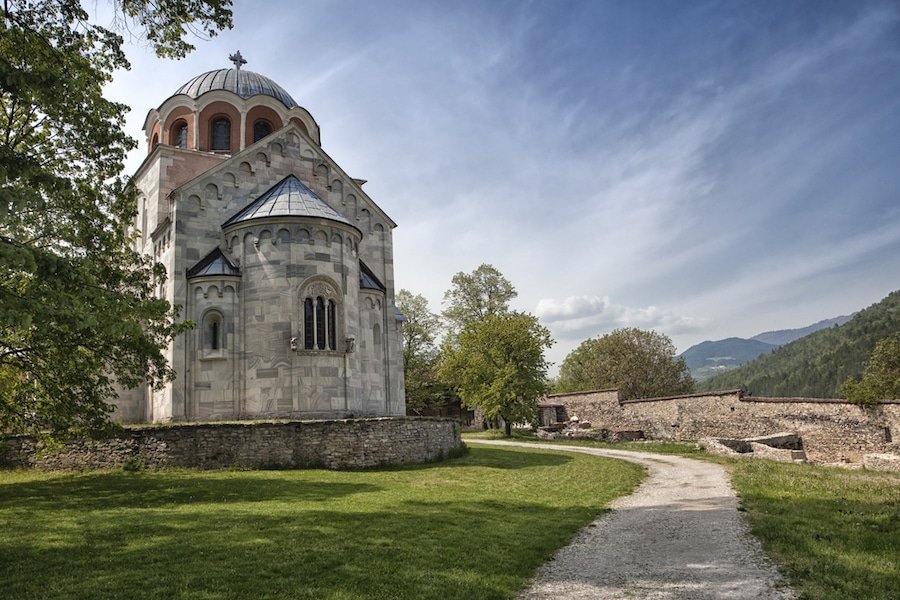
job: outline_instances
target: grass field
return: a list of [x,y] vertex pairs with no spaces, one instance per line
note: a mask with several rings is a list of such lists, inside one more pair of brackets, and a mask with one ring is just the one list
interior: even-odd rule
[[[552,443],[676,454],[714,461],[729,469],[734,487],[740,498],[753,532],[760,540],[768,555],[779,564],[782,572],[805,600],[897,600],[900,596],[900,475],[874,471],[857,471],[754,459],[737,459],[708,455],[691,442],[624,442],[613,444],[579,440]],[[466,433],[465,439],[502,438],[501,431]],[[515,439],[521,441],[544,442],[533,435],[518,432]]]
[[807,465],[779,463],[763,460],[731,460],[732,482],[742,501],[754,533],[760,540],[768,555],[774,559],[802,597],[811,600],[867,599],[896,600],[900,597],[900,477],[887,473],[868,471],[852,471]]
[[0,472],[0,596],[13,599],[157,598],[162,599],[314,598],[331,599],[394,598],[512,598],[541,563],[595,517],[612,498],[628,493],[643,476],[641,467],[579,455],[535,450],[473,448],[467,456],[432,465],[357,472],[309,471],[168,471],[127,473],[121,471],[57,474],[22,471]]

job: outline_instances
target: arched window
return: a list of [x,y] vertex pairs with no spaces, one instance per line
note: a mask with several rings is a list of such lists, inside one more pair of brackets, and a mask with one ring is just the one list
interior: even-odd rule
[[328,343],[330,348],[335,350],[337,349],[336,342],[336,306],[334,300],[329,300],[328,303],[327,324],[328,328],[327,327]]
[[155,132],[152,137],[150,147],[151,151],[156,148],[159,144],[159,135]]
[[303,327],[303,340],[302,347],[306,350],[319,350],[338,351],[338,302],[333,298],[337,295],[332,286],[323,282],[315,282],[307,288],[303,295],[302,313]]
[[187,148],[188,140],[188,126],[185,120],[178,120],[173,125],[170,132],[170,143],[179,148]]
[[202,340],[202,349],[207,352],[217,352],[223,350],[225,346],[223,323],[223,319],[221,313],[213,310],[208,312],[204,315],[201,332]]
[[374,354],[376,358],[381,359],[382,355],[382,341],[381,328],[379,324],[375,324],[373,327],[373,342]]
[[315,318],[313,310],[313,302],[312,298],[306,298],[304,301],[304,349],[312,350],[314,346],[315,336]]
[[230,151],[231,147],[231,123],[229,119],[225,117],[216,117],[211,124],[211,150],[216,151]]
[[272,125],[267,121],[260,119],[255,122],[253,126],[253,141],[254,143],[271,134],[272,132]]

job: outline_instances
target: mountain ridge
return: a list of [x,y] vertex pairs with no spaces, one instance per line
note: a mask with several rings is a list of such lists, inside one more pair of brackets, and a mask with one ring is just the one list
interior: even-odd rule
[[679,355],[684,358],[693,378],[699,382],[731,370],[775,349],[823,329],[847,323],[856,313],[821,320],[806,327],[767,331],[749,338],[731,337],[720,340],[708,340],[692,346]]

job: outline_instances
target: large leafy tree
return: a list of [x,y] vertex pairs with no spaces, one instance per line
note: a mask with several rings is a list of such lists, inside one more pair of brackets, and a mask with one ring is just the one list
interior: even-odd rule
[[442,314],[450,329],[451,337],[459,332],[468,324],[489,316],[508,312],[510,301],[518,295],[515,288],[496,268],[488,264],[482,264],[470,273],[458,272],[452,277],[450,289],[444,295],[445,309]]
[[397,306],[406,318],[403,328],[403,350],[405,373],[406,403],[408,410],[418,413],[424,409],[438,405],[447,400],[451,395],[450,388],[438,378],[437,367],[439,354],[436,343],[441,331],[440,318],[429,310],[427,299],[402,288],[396,295]]
[[553,344],[550,334],[532,315],[514,312],[503,312],[495,314],[488,314],[481,320],[471,322],[462,329],[453,345],[445,345],[443,358],[439,369],[441,376],[455,387],[464,404],[470,408],[478,408],[488,420],[502,419],[505,425],[506,435],[510,435],[512,422],[531,422],[536,417],[537,401],[547,390],[546,378],[548,365],[543,352]]
[[690,393],[693,389],[693,381],[683,358],[676,358],[674,345],[668,337],[657,332],[631,328],[621,328],[601,337],[584,341],[565,358],[561,366],[557,388],[559,392],[609,388],[619,388],[623,399],[664,396]]
[[[78,433],[96,430],[106,424],[116,384],[127,387],[174,376],[161,353],[180,328],[172,306],[154,297],[152,282],[166,274],[133,249],[127,228],[135,213],[134,195],[122,173],[125,153],[136,145],[122,130],[126,107],[103,98],[102,89],[116,69],[128,69],[120,35],[90,22],[80,0],[4,0],[0,9],[0,324],[0,431]],[[115,0],[119,21],[144,34],[160,56],[181,57],[193,47],[183,38],[189,30],[208,35],[231,25],[230,0]]]
[[861,404],[875,404],[878,400],[889,399],[900,399],[900,334],[896,334],[878,342],[864,366],[862,378],[858,381],[852,377],[848,378],[841,386],[841,391],[849,401]]

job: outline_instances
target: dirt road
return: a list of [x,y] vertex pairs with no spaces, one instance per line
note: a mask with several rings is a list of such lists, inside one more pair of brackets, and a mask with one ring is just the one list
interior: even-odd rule
[[714,463],[674,456],[581,447],[480,440],[471,440],[472,444],[510,445],[572,451],[636,462],[648,468],[648,476],[635,493],[612,502],[613,511],[602,516],[578,534],[571,544],[561,549],[552,560],[540,568],[530,587],[520,596],[523,600],[550,599],[648,599],[659,600],[682,599],[787,599],[795,597],[773,566],[763,555],[757,541],[751,537],[738,509],[738,502],[724,468]]

